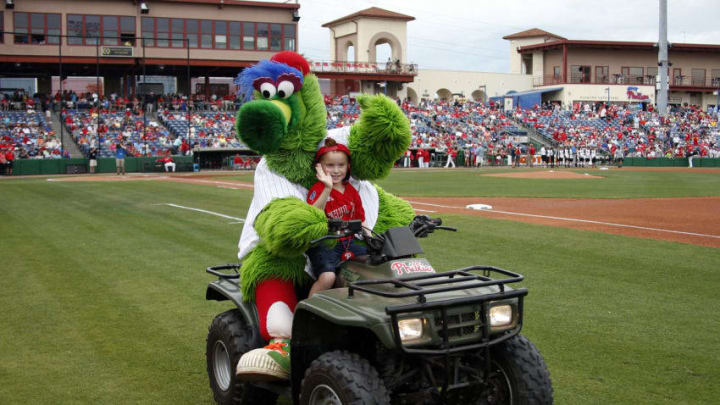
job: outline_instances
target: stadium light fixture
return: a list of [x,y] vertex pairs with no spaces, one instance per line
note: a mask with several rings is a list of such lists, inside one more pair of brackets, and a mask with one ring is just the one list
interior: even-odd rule
[[142,14],[148,14],[149,12],[149,7],[147,3],[148,2],[142,1],[140,3],[140,9]]
[[5,0],[5,8],[8,9],[14,9],[14,0]]

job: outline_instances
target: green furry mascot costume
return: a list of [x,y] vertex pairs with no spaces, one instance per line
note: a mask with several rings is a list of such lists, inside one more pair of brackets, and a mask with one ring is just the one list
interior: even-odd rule
[[350,181],[361,196],[367,224],[379,233],[391,227],[409,225],[415,214],[408,203],[389,194],[367,181],[385,177],[410,144],[411,140],[409,122],[395,102],[383,96],[361,96],[358,100],[363,112],[354,126],[326,131],[327,114],[317,78],[310,73],[307,61],[297,53],[286,51],[243,71],[237,81],[247,100],[237,114],[236,127],[239,138],[253,150],[263,155],[255,173],[253,197],[239,243],[243,295],[246,299],[255,300],[258,311],[261,336],[270,342],[268,346],[250,351],[241,358],[237,366],[237,374],[247,380],[287,379],[289,375],[289,342],[296,299],[294,285],[307,281],[305,252],[310,246],[310,241],[325,235],[328,231],[325,213],[305,202],[307,190],[316,180],[314,161],[316,151],[327,136],[348,147],[352,154],[352,177]]

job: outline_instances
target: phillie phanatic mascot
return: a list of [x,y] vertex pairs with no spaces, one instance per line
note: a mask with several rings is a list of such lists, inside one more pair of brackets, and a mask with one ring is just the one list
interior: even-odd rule
[[246,352],[238,362],[236,374],[246,380],[280,380],[289,378],[289,348],[294,310],[297,302],[294,286],[309,282],[305,252],[310,246],[310,241],[328,233],[327,219],[324,212],[306,203],[307,189],[317,181],[314,160],[317,149],[327,136],[347,146],[352,154],[351,183],[360,194],[366,217],[366,225],[381,233],[391,227],[410,225],[415,213],[408,203],[389,194],[367,180],[386,178],[395,161],[401,157],[411,142],[409,122],[396,103],[384,96],[360,96],[358,100],[362,113],[354,125],[329,131],[325,128],[327,114],[317,77],[309,72],[308,62],[299,54],[287,50],[244,70],[238,77],[237,82],[246,101],[237,114],[236,127],[239,138],[250,148],[263,156],[255,171],[253,197],[240,238],[238,256],[241,261],[242,290],[246,300],[254,300],[257,306],[261,336],[270,343],[265,347]]

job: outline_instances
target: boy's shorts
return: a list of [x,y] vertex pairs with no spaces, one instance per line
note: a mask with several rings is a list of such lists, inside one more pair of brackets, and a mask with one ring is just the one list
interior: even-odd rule
[[346,260],[342,260],[342,254],[346,251],[352,252],[355,257],[362,256],[367,254],[367,249],[353,241],[345,248],[347,242],[339,241],[334,248],[328,248],[322,245],[313,247],[306,252],[311,262],[313,276],[317,279],[322,273],[327,272],[336,273],[340,264]]

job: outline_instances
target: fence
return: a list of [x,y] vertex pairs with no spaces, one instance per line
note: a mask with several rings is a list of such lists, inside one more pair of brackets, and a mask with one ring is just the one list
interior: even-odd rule
[[[13,175],[43,175],[66,174],[79,174],[88,172],[88,159],[34,159],[16,160],[13,169]],[[152,172],[164,170],[161,164],[157,163],[157,157],[136,157],[125,159],[125,164],[126,172]],[[193,156],[173,156],[173,160],[176,164],[176,171],[193,171]],[[116,169],[114,158],[99,158],[96,173],[115,173]]]
[[[660,158],[650,159],[639,157],[635,157],[631,158],[625,158],[623,166],[661,167],[688,167],[689,163],[687,158]],[[693,158],[693,167],[720,167],[720,158]]]

